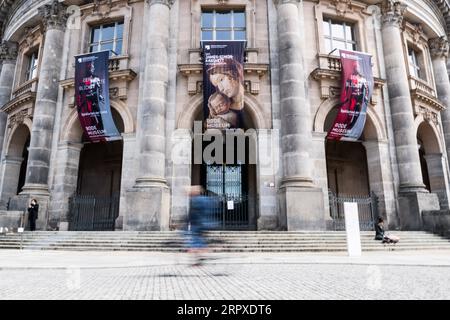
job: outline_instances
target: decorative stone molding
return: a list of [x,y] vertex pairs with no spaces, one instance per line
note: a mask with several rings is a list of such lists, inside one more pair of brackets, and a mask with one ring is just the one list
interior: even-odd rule
[[381,6],[382,18],[382,25],[393,25],[401,27],[405,11],[408,6],[398,1],[392,0],[384,0]]
[[303,1],[301,0],[273,0],[273,1],[276,7],[277,6],[285,4],[291,4],[289,3],[297,5],[301,2]]
[[9,115],[8,124],[8,128],[10,129],[16,126],[17,125],[24,123],[25,119],[29,119],[32,120],[33,116],[33,109],[34,108],[30,107],[29,108],[23,109],[10,116]]
[[332,0],[332,4],[333,4],[336,10],[337,15],[340,16],[344,16],[347,12],[348,11],[352,11],[352,1],[350,0]]
[[416,114],[418,115],[422,115],[423,118],[427,121],[432,122],[438,129],[439,127],[439,120],[438,115],[436,111],[426,107],[422,106],[418,106],[417,109]]
[[219,5],[224,5],[225,4],[230,0],[217,0],[217,1]]
[[7,62],[15,62],[17,58],[18,52],[18,47],[17,43],[9,41],[5,41],[0,44],[0,61]]
[[411,30],[411,35],[414,41],[414,43],[418,43],[422,36],[423,38],[424,34],[424,33],[422,24],[418,23],[419,24],[414,24],[412,31]]
[[174,4],[176,0],[146,0],[149,6],[156,4],[160,4],[168,6],[170,9],[173,4]]
[[449,43],[446,37],[442,36],[437,38],[430,39],[428,43],[429,43],[430,53],[433,59],[434,58],[446,58],[448,57],[449,49]]
[[67,11],[67,6],[61,3],[57,0],[53,0],[51,4],[42,6],[38,8],[38,12],[42,19],[44,26],[45,30],[53,29],[65,30],[67,24],[67,20],[70,15]]

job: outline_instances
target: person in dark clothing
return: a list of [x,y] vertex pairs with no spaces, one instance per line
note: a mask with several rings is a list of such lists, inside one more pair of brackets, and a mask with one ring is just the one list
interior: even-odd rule
[[36,221],[38,218],[38,214],[39,206],[37,203],[36,199],[32,199],[30,204],[28,208],[28,212],[29,214],[28,218],[30,226],[30,231],[35,231],[36,227]]
[[384,223],[384,221],[382,217],[380,217],[378,218],[378,222],[375,226],[375,230],[376,234],[375,236],[375,240],[381,240],[383,244],[384,243],[397,243],[400,239],[400,238],[394,235],[389,235],[385,234]]

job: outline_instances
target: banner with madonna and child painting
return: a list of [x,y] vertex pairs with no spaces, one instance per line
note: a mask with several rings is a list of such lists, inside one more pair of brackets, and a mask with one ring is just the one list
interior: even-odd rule
[[244,59],[245,41],[202,41],[204,63],[203,67],[204,117],[205,129],[228,129],[239,128],[243,125],[242,122],[244,103]]
[[341,63],[342,69],[342,84],[340,100],[340,108],[332,126],[327,135],[327,138],[332,140],[355,141],[359,139],[363,131],[366,119],[367,108],[373,91],[373,78],[371,62],[371,56],[367,54],[359,52],[340,50]]
[[109,95],[109,72],[108,68],[109,60],[109,51],[103,51],[77,56],[75,58],[75,101],[78,113],[78,117],[85,136],[91,142],[109,141],[121,139],[121,135],[117,129],[113,120],[110,106]]

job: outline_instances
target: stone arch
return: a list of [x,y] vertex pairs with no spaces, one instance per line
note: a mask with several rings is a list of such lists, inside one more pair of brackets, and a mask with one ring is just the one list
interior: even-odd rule
[[[366,123],[364,131],[365,138],[371,140],[385,140],[387,139],[385,131],[380,118],[377,113],[373,111],[370,105],[367,109],[367,114]],[[328,99],[321,104],[318,109],[315,115],[313,123],[313,132],[324,132],[324,127],[325,121],[328,115],[333,108],[340,102],[338,97]]]
[[18,124],[14,126],[8,139],[7,146],[7,151],[6,155],[14,157],[21,157],[22,155],[23,148],[29,135],[31,134],[31,120],[25,119],[23,123]]
[[[69,115],[66,124],[65,128],[70,128],[62,133],[61,141],[81,142],[82,133],[82,129],[80,124],[78,120],[78,114],[76,108],[74,108]],[[119,114],[124,125],[124,133],[130,133],[134,132],[134,124],[133,117],[129,109],[127,108],[125,103],[111,100],[111,107]]]
[[425,119],[422,115],[418,115],[415,120],[414,124],[415,128],[414,129],[418,136],[420,136],[422,141],[423,141],[425,150],[427,154],[431,154],[442,153],[443,151],[442,140],[441,142],[439,131],[435,124]]
[[[200,112],[203,105],[203,95],[199,94],[193,97],[184,105],[180,114],[177,120],[177,129],[191,129],[196,115]],[[261,112],[261,107],[255,98],[247,95],[244,98],[244,110],[249,113],[251,119],[256,129],[267,129],[271,128],[270,120]]]

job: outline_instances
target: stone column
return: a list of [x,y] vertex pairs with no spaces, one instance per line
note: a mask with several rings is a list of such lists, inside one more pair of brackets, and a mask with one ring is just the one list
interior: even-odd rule
[[189,197],[186,188],[191,185],[192,148],[192,143],[193,139],[191,130],[187,129],[178,129],[172,132],[172,148],[171,152],[172,168],[172,193],[171,216],[171,222],[170,224],[173,229],[185,230],[187,227],[189,212]]
[[447,158],[450,153],[450,83],[448,73],[447,74],[446,62],[449,50],[449,44],[445,36],[429,40],[429,44],[430,52],[432,59],[433,68],[437,92],[438,98],[444,105],[447,108],[441,112],[442,125],[444,134]]
[[1,174],[0,179],[1,201],[2,199],[1,209],[4,209],[11,198],[13,198],[17,193],[18,182],[20,173],[20,170],[23,159],[22,157],[15,157],[6,155],[2,160],[2,170]]
[[66,6],[56,0],[54,0],[51,4],[42,6],[37,9],[46,30],[45,35],[45,39],[40,68],[39,81],[37,89],[30,144],[29,151],[29,155],[25,186],[22,193],[25,195],[36,195],[49,196],[48,180],[53,131],[55,117],[62,60],[64,37],[64,33],[68,16],[66,12]]
[[432,192],[437,194],[442,209],[449,209],[449,197],[450,193],[447,175],[446,171],[445,159],[441,153],[437,153],[435,154],[426,154],[425,156],[428,172],[430,183],[430,187]]
[[[4,41],[0,46],[0,62],[2,62],[2,66],[0,74],[0,108],[10,101],[11,94],[14,77],[17,55],[17,44],[9,41]],[[0,154],[2,154],[3,145],[6,128],[7,117],[6,113],[0,110]]]
[[170,9],[175,0],[147,0],[146,5],[148,12],[148,29],[142,34],[146,38],[146,46],[142,48],[146,53],[142,94],[138,108],[137,142],[139,153],[139,176],[136,180],[135,186],[128,191],[127,210],[127,219],[123,229],[146,230],[165,230],[169,228],[170,193],[165,178],[165,116],[167,101],[166,95],[169,77],[169,60],[168,56]]
[[76,193],[79,168],[79,162],[81,151],[83,144],[70,142],[62,142],[58,147],[55,169],[54,181],[52,189],[52,199],[49,210],[49,226],[53,229],[58,227],[60,231],[68,231],[69,196],[70,197]]
[[414,127],[414,118],[403,45],[400,28],[407,5],[391,0],[385,0],[382,4],[382,39],[389,97],[398,165],[399,177],[399,215],[402,228],[407,229],[421,229],[421,210],[439,209],[438,196],[428,194],[423,183],[416,134]]
[[309,102],[307,96],[307,78],[305,72],[302,42],[304,37],[299,33],[303,30],[300,24],[303,19],[303,8],[301,0],[273,0],[277,6],[278,47],[280,75],[280,98],[281,120],[281,140],[283,175],[280,190],[282,219],[285,215],[287,230],[310,229],[325,229],[325,215],[322,190],[313,184],[312,161],[310,157],[310,151],[312,136],[312,126]]

